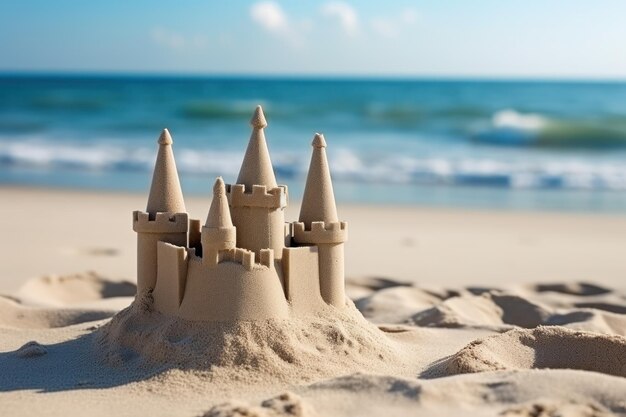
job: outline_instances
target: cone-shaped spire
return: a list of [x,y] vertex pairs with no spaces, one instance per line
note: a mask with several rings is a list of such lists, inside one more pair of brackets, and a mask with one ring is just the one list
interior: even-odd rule
[[159,148],[155,165],[149,197],[146,212],[151,213],[161,212],[182,213],[186,212],[183,196],[177,171],[172,146],[173,141],[168,130],[164,128],[158,140]]
[[267,125],[261,106],[257,106],[254,114],[250,122],[253,128],[249,143],[242,163],[237,181],[237,184],[244,184],[247,190],[251,190],[253,185],[264,185],[268,188],[275,188],[277,185],[263,130]]
[[337,222],[338,218],[330,172],[325,150],[326,144],[323,134],[317,133],[314,137],[312,144],[313,150],[302,203],[300,212],[299,221],[309,225],[314,221],[323,221],[327,223]]
[[206,227],[215,228],[222,228],[233,227],[232,221],[225,189],[225,185],[222,177],[217,177],[213,190],[213,199],[209,211],[205,225]]

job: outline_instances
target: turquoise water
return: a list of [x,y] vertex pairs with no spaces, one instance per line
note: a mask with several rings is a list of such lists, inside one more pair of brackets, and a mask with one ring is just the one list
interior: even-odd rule
[[626,83],[611,83],[397,80],[230,79],[226,78],[110,76],[18,76],[0,75],[0,183],[77,188],[146,191],[156,149],[155,142],[162,128],[169,127],[174,139],[177,161],[186,194],[209,194],[214,177],[222,174],[228,182],[235,179],[249,135],[248,121],[256,104],[263,104],[269,124],[266,134],[278,178],[289,186],[293,198],[301,194],[314,132],[325,133],[338,197],[340,201],[464,207],[593,211],[626,211]]

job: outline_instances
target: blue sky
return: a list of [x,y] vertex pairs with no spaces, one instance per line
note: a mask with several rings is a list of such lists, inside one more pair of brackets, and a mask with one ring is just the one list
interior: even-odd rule
[[246,74],[481,77],[501,77],[626,78],[626,0],[483,0],[381,1],[196,1],[155,1],[3,0],[0,4],[0,71],[154,72],[161,73]]

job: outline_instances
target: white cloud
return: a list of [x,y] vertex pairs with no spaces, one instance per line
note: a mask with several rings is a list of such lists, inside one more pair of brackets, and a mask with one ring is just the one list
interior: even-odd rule
[[287,33],[290,29],[289,20],[286,14],[278,4],[272,1],[262,1],[252,5],[250,11],[251,18],[264,29],[270,32],[277,33]]
[[358,32],[358,19],[356,11],[353,7],[346,3],[340,2],[330,2],[323,5],[321,9],[322,14],[330,18],[337,20],[340,26],[345,33],[350,36],[355,36]]
[[179,50],[186,49],[201,49],[207,46],[208,42],[207,38],[202,35],[196,35],[186,36],[176,32],[163,28],[154,28],[151,33],[152,40],[157,44],[166,48]]
[[404,23],[408,25],[412,25],[413,24],[417,21],[418,15],[417,11],[415,9],[411,8],[406,8],[401,12],[400,16],[400,20]]
[[414,25],[417,20],[418,14],[413,8],[407,8],[397,15],[390,17],[377,17],[370,20],[370,25],[373,31],[380,36],[387,38],[395,38],[399,36],[401,31],[406,27]]
[[301,21],[293,19],[283,10],[279,4],[273,1],[261,1],[252,5],[250,9],[250,16],[253,21],[266,31],[276,36],[289,45],[295,48],[299,48],[304,45],[305,34],[311,30],[312,26],[312,21],[305,19]]
[[[387,38],[397,38],[403,29],[414,24],[418,16],[416,11],[412,8],[407,8],[389,16],[377,16],[369,20],[368,24],[362,26],[356,9],[348,3],[340,1],[328,1],[321,6],[320,13],[326,18],[335,22],[343,33],[351,37],[358,35],[361,31],[365,32],[369,30],[376,35]],[[262,0],[253,4],[250,8],[250,16],[253,22],[267,32],[276,36],[294,47],[303,47],[306,43],[308,34],[312,31],[313,24],[309,17],[300,19],[296,16],[292,16],[286,13],[278,2],[271,0]]]

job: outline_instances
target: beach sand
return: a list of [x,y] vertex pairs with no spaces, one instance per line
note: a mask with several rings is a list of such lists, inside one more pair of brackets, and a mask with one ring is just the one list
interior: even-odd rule
[[[249,327],[228,328],[229,339],[205,341],[192,335],[207,331],[190,322],[169,322],[167,328],[155,328],[150,337],[161,338],[168,350],[149,349],[120,331],[137,323],[124,322],[132,309],[110,319],[132,302],[135,290],[135,236],[131,228],[131,211],[145,207],[144,195],[59,191],[1,187],[1,214],[0,318],[0,415],[188,416],[400,416],[413,415],[436,416],[593,416],[626,415],[626,262],[622,261],[626,240],[626,216],[579,214],[471,211],[427,208],[339,205],[340,217],[350,223],[350,237],[346,247],[347,292],[367,321],[355,315],[338,320],[322,317],[306,322],[265,322]],[[205,218],[210,197],[185,199],[193,218]],[[286,219],[296,219],[298,204],[291,204]]]

